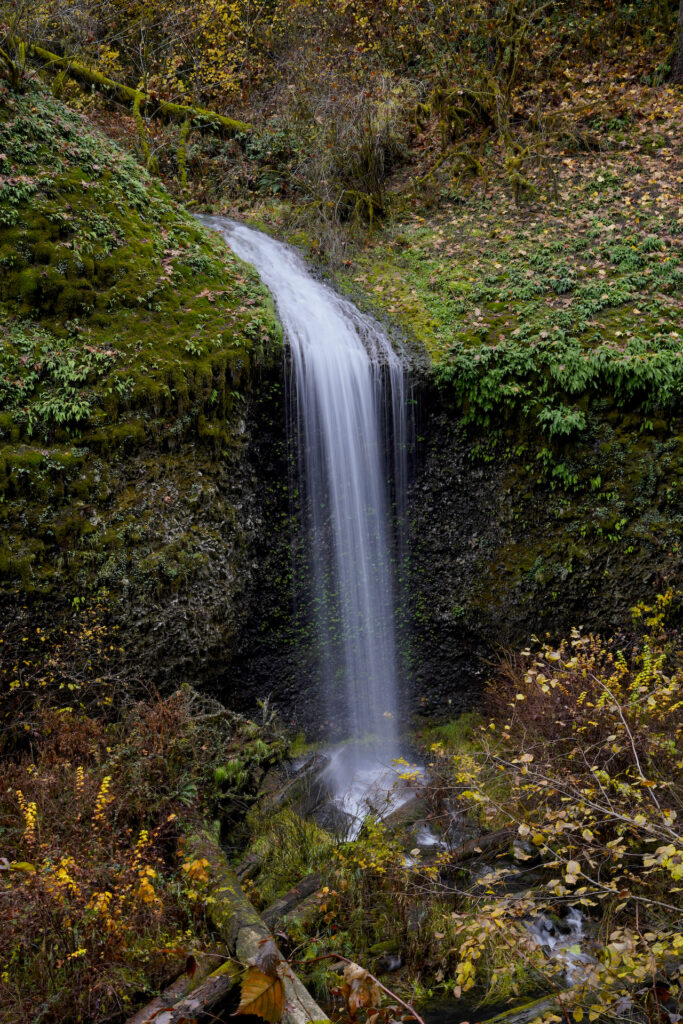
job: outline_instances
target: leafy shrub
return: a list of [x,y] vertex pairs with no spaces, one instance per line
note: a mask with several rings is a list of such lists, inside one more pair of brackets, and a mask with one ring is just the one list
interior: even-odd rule
[[[0,827],[6,870],[0,870],[0,895],[6,920],[0,936],[0,1021],[26,1020],[95,1022],[128,1016],[131,1006],[184,970],[186,956],[213,943],[200,897],[205,873],[200,865],[182,863],[182,834],[217,816],[229,829],[254,799],[261,777],[283,748],[275,729],[248,722],[187,686],[164,698],[132,679],[123,679],[115,672],[115,635],[108,627],[104,608],[79,609],[70,629],[38,629],[29,637],[20,616],[2,630],[2,701]],[[227,793],[216,776],[220,766],[234,779]]]
[[312,119],[315,126],[306,154],[296,169],[295,180],[298,189],[314,202],[321,218],[333,221],[372,222],[386,212],[386,182],[390,174],[406,157],[408,128],[406,109],[408,99],[404,89],[393,85],[387,76],[369,93],[364,91],[345,94],[331,91],[325,95],[322,102],[304,97],[295,101],[294,115],[298,119]]
[[512,340],[475,349],[460,342],[452,346],[446,358],[436,370],[437,383],[449,391],[463,408],[464,423],[484,427],[500,425],[503,417],[533,414],[539,425],[547,427],[549,436],[568,436],[585,430],[586,420],[582,411],[568,404],[587,395],[598,399],[611,394],[619,406],[640,406],[644,412],[673,412],[679,409],[683,374],[683,360],[677,335],[657,335],[651,342],[635,336],[622,343],[606,342],[586,351],[575,338],[558,329],[553,336],[538,336],[531,342]]
[[[458,798],[490,828],[507,827],[511,832],[511,852],[519,867],[504,863],[483,879],[484,899],[476,905],[462,899],[458,912],[457,991],[486,991],[491,979],[482,975],[481,963],[492,940],[509,946],[512,963],[525,962],[548,991],[557,993],[553,961],[539,962],[524,935],[524,921],[575,906],[598,919],[601,939],[561,1002],[579,1021],[585,1010],[592,1021],[600,1015],[641,1011],[658,999],[656,984],[683,950],[683,935],[680,929],[680,882],[683,877],[683,840],[680,823],[683,812],[683,702],[680,697],[683,668],[678,635],[673,628],[678,616],[678,596],[671,591],[634,610],[638,634],[629,646],[624,635],[609,642],[576,630],[558,646],[534,639],[529,648],[504,660],[488,691],[489,724],[480,726],[479,752],[448,753],[441,744],[432,749]],[[542,883],[518,895],[506,886],[527,860],[542,872]]]

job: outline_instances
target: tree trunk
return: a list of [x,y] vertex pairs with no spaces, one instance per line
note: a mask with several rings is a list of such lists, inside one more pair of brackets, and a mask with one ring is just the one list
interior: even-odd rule
[[[186,858],[208,861],[213,877],[211,892],[214,901],[207,905],[207,913],[214,927],[240,962],[245,963],[273,955],[278,961],[282,958],[271,934],[245,895],[234,872],[216,841],[212,836],[205,832],[188,838],[184,853]],[[289,967],[283,975],[285,1002],[282,1024],[329,1024],[329,1019]]]
[[671,77],[672,81],[683,86],[683,0],[680,0],[679,10],[676,28],[676,37],[674,47],[674,53],[671,71]]
[[[68,57],[61,57],[37,45],[31,45],[27,47],[31,55],[42,61],[48,69],[58,68],[74,79],[96,87],[100,91],[131,106],[135,105],[137,111],[148,110],[154,116],[185,123],[187,121],[213,125],[225,134],[230,135],[251,131],[250,125],[224,116],[204,108],[155,100],[149,95],[108,78],[83,64]],[[21,40],[15,40],[16,46],[21,45]]]

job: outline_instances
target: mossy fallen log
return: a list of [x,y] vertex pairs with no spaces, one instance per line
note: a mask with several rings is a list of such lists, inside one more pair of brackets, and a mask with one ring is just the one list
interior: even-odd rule
[[545,1017],[549,1014],[557,1014],[561,1009],[559,999],[555,996],[545,996],[512,1008],[485,1019],[484,1024],[527,1024]]
[[307,876],[300,881],[282,897],[276,901],[262,913],[261,918],[266,926],[270,927],[301,904],[306,899],[321,887],[322,876],[318,871]]
[[[47,68],[57,68],[79,82],[91,85],[118,100],[131,106],[135,105],[137,109],[168,120],[216,126],[225,134],[232,135],[251,131],[251,125],[198,106],[173,103],[155,98],[146,93],[111,79],[71,58],[57,55],[36,44],[32,44],[27,48],[31,55],[44,62]],[[22,45],[21,41],[15,41],[17,47]]]
[[[221,979],[228,978],[218,954],[199,954],[193,972],[185,971],[168,987],[126,1022],[126,1024],[147,1024],[151,1021],[158,1021],[158,1016],[163,1011],[171,1008],[181,1001],[186,1001],[186,997],[199,988],[206,979],[217,972],[221,972]],[[212,994],[217,996],[219,987],[214,981],[211,986],[203,991],[205,996]],[[215,998],[213,1005],[222,1000]],[[231,987],[235,984],[234,978]]]
[[262,857],[256,853],[250,852],[234,871],[241,883],[252,878],[258,873],[262,865]]
[[186,859],[209,862],[211,874],[210,893],[212,900],[207,903],[207,913],[215,929],[241,963],[273,961],[280,962],[286,966],[281,973],[284,989],[284,1010],[281,1024],[311,1024],[330,1021],[281,955],[270,932],[244,893],[235,872],[230,866],[225,855],[212,835],[205,831],[193,835],[186,840],[184,855]]
[[[217,1019],[216,1011],[224,1005],[233,992],[238,987],[240,974],[238,966],[231,962],[227,962],[215,971],[192,992],[170,1007],[153,1010],[151,1016],[142,1019],[141,1024],[189,1024],[189,1022],[213,1022]],[[138,1016],[132,1019],[138,1024]]]

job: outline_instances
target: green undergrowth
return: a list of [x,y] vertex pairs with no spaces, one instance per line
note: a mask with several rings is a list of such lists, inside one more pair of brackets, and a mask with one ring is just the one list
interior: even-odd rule
[[[233,256],[220,240],[206,231],[126,153],[42,89],[34,86],[21,95],[0,94],[0,308],[2,312],[0,355],[0,519],[3,528],[0,574],[27,589],[46,587],[46,565],[67,561],[85,536],[97,534],[105,548],[125,542],[113,536],[120,513],[130,523],[136,505],[123,471],[126,458],[155,463],[189,443],[196,447],[199,461],[211,462],[239,446],[245,407],[253,381],[281,343],[271,303],[255,274]],[[189,464],[184,471],[188,492],[198,484]],[[105,507],[110,521],[106,530],[98,513]]]
[[581,399],[610,396],[621,409],[639,409],[647,419],[680,411],[683,365],[681,320],[683,308],[683,208],[680,204],[683,158],[676,122],[678,97],[674,90],[642,90],[631,122],[598,124],[602,148],[597,152],[553,151],[554,178],[516,205],[504,180],[463,182],[446,176],[430,184],[438,195],[416,189],[412,201],[398,191],[395,197],[395,220],[353,245],[341,281],[348,290],[362,290],[371,306],[421,342],[440,383],[459,403],[467,421],[484,428],[497,428],[503,420],[521,414],[549,439],[578,435],[586,425]]
[[[475,200],[447,214],[413,218],[377,237],[356,260],[353,282],[364,288],[377,306],[422,340],[432,362],[450,380],[467,369],[483,381],[475,393],[468,378],[471,414],[484,424],[491,373],[498,377],[501,401],[518,407],[533,394],[527,382],[533,369],[559,391],[575,392],[608,387],[621,402],[639,397],[664,409],[673,402],[680,384],[680,316],[683,279],[680,258],[683,245],[683,220],[647,210],[636,216],[619,209],[619,189],[592,199],[594,183],[580,183],[566,203],[524,213],[511,206],[505,196]],[[576,220],[569,211],[575,203],[583,210]]]
[[255,883],[251,885],[251,898],[261,908],[267,907],[306,876],[328,865],[336,845],[335,838],[313,821],[302,818],[287,807],[274,814],[270,808],[261,808],[250,812],[249,825],[252,835],[249,852],[257,856],[264,866]]
[[422,747],[428,748],[435,744],[452,753],[464,753],[471,750],[477,745],[478,731],[484,720],[479,712],[473,711],[464,713],[455,718],[434,724],[428,724],[421,730],[418,739]]

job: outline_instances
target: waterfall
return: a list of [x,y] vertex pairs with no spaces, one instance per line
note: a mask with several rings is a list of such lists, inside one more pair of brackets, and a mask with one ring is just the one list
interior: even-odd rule
[[299,254],[292,248],[261,233],[221,217],[201,217],[202,223],[220,232],[237,255],[254,266],[272,294],[291,354],[293,429],[297,443],[299,478],[307,532],[308,570],[318,648],[322,715],[334,735],[365,741],[365,752],[355,756],[354,771],[366,764],[369,752],[375,762],[387,764],[398,752],[398,675],[396,597],[400,564],[404,556],[403,529],[408,437],[404,366],[378,324],[313,276]]

